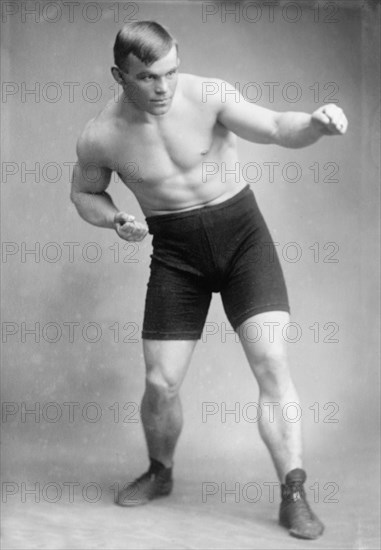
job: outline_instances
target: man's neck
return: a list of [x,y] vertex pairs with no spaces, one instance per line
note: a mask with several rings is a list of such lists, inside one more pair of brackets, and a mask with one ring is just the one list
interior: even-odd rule
[[139,123],[144,124],[159,125],[164,118],[168,118],[171,108],[170,108],[168,112],[161,115],[154,115],[137,107],[134,101],[128,98],[125,92],[123,90],[117,98],[118,110],[119,116],[128,122]]

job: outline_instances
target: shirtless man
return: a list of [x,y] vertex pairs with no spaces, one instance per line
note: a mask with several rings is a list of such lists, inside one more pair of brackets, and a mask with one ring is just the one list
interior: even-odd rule
[[[290,375],[281,328],[290,321],[286,287],[275,249],[267,254],[271,238],[251,190],[243,179],[237,182],[233,170],[237,163],[236,136],[255,143],[273,144],[294,148],[310,145],[324,135],[345,134],[347,119],[337,105],[325,105],[311,114],[292,112],[279,113],[260,107],[232,94],[222,97],[221,91],[235,89],[222,80],[178,73],[179,60],[177,43],[163,27],[155,22],[140,21],[128,24],[118,33],[114,48],[115,66],[110,70],[122,89],[118,101],[110,101],[99,115],[88,123],[78,141],[78,160],[73,173],[71,198],[82,218],[91,224],[115,230],[126,241],[141,241],[149,231],[154,237],[142,335],[146,374],[146,387],[142,402],[141,413],[150,461],[149,470],[119,493],[118,504],[126,506],[142,504],[171,492],[174,449],[182,427],[182,416],[179,392],[197,342],[202,332],[212,293],[220,292],[228,319],[238,334],[260,390],[260,402],[278,402],[272,422],[264,413],[259,423],[260,434],[271,454],[281,486],[280,522],[294,536],[311,540],[322,534],[324,526],[311,510],[305,496],[300,423],[286,422],[280,412],[285,404],[299,400]],[[118,209],[106,191],[112,171],[116,171],[124,183],[135,195],[146,219],[145,223]],[[260,340],[249,337],[252,323],[264,328]],[[206,83],[218,92],[203,98]],[[210,167],[221,167],[223,162],[230,171],[222,179],[221,171]],[[273,323],[274,333],[269,337],[268,323]]]

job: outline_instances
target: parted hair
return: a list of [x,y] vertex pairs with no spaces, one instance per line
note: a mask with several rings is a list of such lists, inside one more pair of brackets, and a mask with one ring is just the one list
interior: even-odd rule
[[124,68],[128,69],[128,55],[131,53],[148,66],[152,64],[169,52],[174,44],[177,48],[177,42],[163,26],[154,21],[137,21],[126,24],[117,34],[114,46],[114,61],[117,66],[122,69]]

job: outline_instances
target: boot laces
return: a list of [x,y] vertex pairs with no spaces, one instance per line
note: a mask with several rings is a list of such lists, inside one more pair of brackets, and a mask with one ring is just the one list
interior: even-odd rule
[[298,513],[303,519],[308,520],[314,520],[313,514],[306,499],[305,491],[302,482],[295,482],[290,485],[287,501],[293,502],[297,505]]

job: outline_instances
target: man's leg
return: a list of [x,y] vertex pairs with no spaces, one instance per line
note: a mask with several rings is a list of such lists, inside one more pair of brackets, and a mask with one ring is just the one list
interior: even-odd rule
[[289,321],[289,313],[282,311],[273,311],[259,314],[247,319],[237,330],[250,365],[259,385],[259,402],[262,414],[259,423],[259,430],[263,440],[268,448],[274,463],[282,489],[281,493],[282,499],[279,518],[281,524],[289,529],[290,534],[299,538],[314,539],[323,533],[324,526],[311,510],[305,496],[303,485],[307,477],[302,467],[302,454],[301,421],[291,422],[284,417],[284,407],[291,403],[299,407],[299,399],[292,380],[287,359],[286,344],[281,331]]
[[286,474],[292,469],[302,467],[302,455],[301,422],[291,422],[285,420],[282,413],[283,407],[289,403],[299,404],[299,399],[292,381],[287,359],[286,343],[282,335],[282,330],[285,324],[289,322],[289,313],[282,311],[273,311],[258,314],[245,321],[237,331],[251,368],[259,385],[259,402],[262,414],[258,423],[261,436],[269,450],[275,466],[280,482],[284,483]]
[[182,428],[182,410],[179,395],[179,390],[188,368],[197,340],[157,340],[143,339],[143,348],[146,367],[146,386],[141,407],[141,416],[147,444],[150,461],[150,468],[147,472],[121,490],[118,496],[117,503],[123,506],[134,506],[148,503],[152,499],[170,494],[173,485],[172,476],[173,457],[176,444]]
[[171,467],[173,463],[173,456],[176,444],[182,428],[182,409],[179,394],[179,390],[188,368],[197,340],[152,340],[144,339],[143,348],[146,367],[146,386],[141,408],[141,414],[148,450],[150,457],[160,462],[167,467]]

